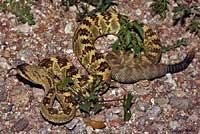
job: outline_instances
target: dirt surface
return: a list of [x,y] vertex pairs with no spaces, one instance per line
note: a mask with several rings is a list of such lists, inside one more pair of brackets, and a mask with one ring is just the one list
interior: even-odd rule
[[[195,35],[185,31],[181,25],[173,26],[172,15],[172,9],[175,3],[170,0],[169,9],[166,19],[160,20],[159,15],[153,16],[149,7],[152,1],[144,0],[138,0],[134,1],[122,0],[117,1],[118,5],[116,8],[117,11],[130,17],[138,20],[150,26],[153,30],[159,34],[161,42],[164,46],[171,46],[176,43],[177,39],[184,37],[188,39],[188,45],[180,47],[172,51],[163,54],[161,61],[163,63],[174,63],[183,59],[190,48],[196,47],[196,57],[186,70],[172,75],[168,74],[164,77],[147,82],[143,81],[133,84],[126,85],[118,84],[119,88],[112,88],[102,96],[106,99],[120,99],[129,91],[137,97],[131,108],[132,116],[129,122],[123,122],[123,105],[121,101],[113,101],[106,104],[106,108],[96,115],[90,116],[93,119],[104,121],[106,127],[103,129],[94,129],[90,126],[86,126],[85,119],[81,116],[77,117],[67,124],[61,125],[54,125],[44,120],[40,113],[40,104],[44,94],[42,89],[36,87],[32,87],[28,84],[22,82],[14,76],[8,76],[8,70],[22,63],[36,64],[41,60],[50,55],[57,55],[64,56],[79,65],[72,51],[72,40],[75,29],[77,27],[76,16],[77,11],[75,7],[70,7],[69,11],[64,11],[65,7],[60,6],[61,2],[56,0],[52,2],[45,0],[41,1],[36,1],[36,5],[32,6],[31,12],[33,13],[36,24],[32,26],[25,24],[21,24],[18,20],[16,16],[8,12],[0,12],[0,133],[15,133],[24,134],[28,133],[35,134],[57,134],[75,134],[79,133],[86,134],[96,133],[115,134],[128,134],[132,133],[159,134],[171,133],[200,134],[200,56],[200,39]],[[108,39],[102,39],[96,43],[103,44],[102,50],[110,48],[110,41],[114,39],[109,36]],[[15,74],[17,72],[11,71]]]

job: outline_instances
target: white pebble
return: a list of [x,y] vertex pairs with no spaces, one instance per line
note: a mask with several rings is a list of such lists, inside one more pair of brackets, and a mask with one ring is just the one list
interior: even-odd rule
[[140,16],[142,13],[140,9],[138,9],[134,12],[136,12],[136,15]]
[[65,27],[64,31],[66,34],[71,33],[72,33],[72,24],[74,23],[70,22],[67,22]]

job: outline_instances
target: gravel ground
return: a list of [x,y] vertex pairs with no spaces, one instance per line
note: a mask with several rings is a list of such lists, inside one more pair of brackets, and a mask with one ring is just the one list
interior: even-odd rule
[[[172,26],[172,6],[175,4],[170,0],[169,9],[166,19],[160,21],[159,16],[152,16],[149,6],[152,1],[144,0],[134,0],[136,1],[120,0],[116,2],[120,4],[115,8],[121,13],[143,22],[147,24],[159,34],[162,44],[166,46],[172,46],[179,38],[184,37],[188,39],[189,44],[185,47],[181,47],[169,52],[163,54],[161,63],[174,63],[183,59],[187,52],[192,46],[196,46],[196,57],[187,69],[179,73],[171,75],[169,74],[161,78],[150,81],[142,81],[134,84],[126,85],[118,84],[119,88],[115,88],[111,89],[104,95],[104,99],[118,99],[130,91],[137,97],[131,108],[132,116],[130,121],[126,122],[123,121],[123,109],[122,102],[118,101],[109,102],[106,108],[98,114],[90,117],[93,119],[97,119],[105,122],[107,128],[101,129],[95,129],[85,124],[83,117],[77,117],[67,124],[63,125],[53,125],[43,119],[40,113],[40,103],[43,97],[43,90],[39,88],[31,86],[22,82],[14,76],[10,76],[6,78],[8,70],[24,62],[34,64],[49,55],[58,55],[65,56],[77,64],[77,61],[73,54],[72,47],[72,40],[73,34],[77,25],[76,18],[76,7],[71,7],[69,11],[65,11],[60,5],[60,1],[55,1],[51,2],[46,0],[41,1],[37,1],[31,10],[34,16],[37,25],[31,26],[24,24],[20,24],[15,16],[8,12],[0,12],[0,133],[15,133],[24,134],[28,133],[37,134],[47,134],[51,133],[72,134],[78,133],[87,134],[95,133],[116,134],[144,133],[145,134],[166,134],[170,133],[177,134],[179,133],[200,134],[200,68],[200,39],[195,35],[185,31],[180,25]],[[97,42],[103,45],[102,49],[107,48],[112,37],[104,38]]]

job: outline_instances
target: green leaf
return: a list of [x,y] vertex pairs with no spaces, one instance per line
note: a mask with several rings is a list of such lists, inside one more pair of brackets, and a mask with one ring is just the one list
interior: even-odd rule
[[69,77],[64,78],[63,80],[61,80],[57,83],[56,84],[56,88],[61,91],[69,91],[71,89],[70,86],[70,85],[74,83],[73,80]]
[[161,49],[162,53],[164,53],[176,48],[177,48],[181,46],[186,46],[187,44],[187,39],[186,38],[182,38],[178,40],[177,40],[176,44],[173,45],[169,47],[162,46]]
[[139,32],[139,35],[142,41],[143,39],[144,41],[144,32],[142,27],[141,24],[140,24],[136,22],[131,22],[133,23],[133,27],[138,34]]
[[91,105],[91,103],[89,102],[84,102],[79,105],[80,110],[84,111],[85,112],[90,113]]
[[196,34],[200,37],[200,21],[197,20],[197,17],[194,17],[191,21],[189,26],[187,27],[187,31],[188,29],[191,33],[195,33]]
[[126,43],[127,47],[131,42],[132,38],[132,35],[130,31],[127,31],[126,39]]
[[126,96],[124,96],[124,100],[123,104],[124,110],[124,121],[128,121],[131,117],[131,115],[132,115],[130,110],[132,103],[132,101],[134,97],[131,93],[127,93],[129,94]]
[[95,93],[91,93],[89,97],[86,99],[89,101],[93,101],[97,100],[97,95],[96,97]]
[[168,10],[167,6],[169,3],[169,1],[167,0],[152,0],[154,1],[150,6],[153,12],[155,12],[155,13],[160,15],[162,17],[160,18],[165,18],[166,16],[166,11]]
[[124,115],[124,121],[129,121],[132,115],[130,111],[128,109]]
[[95,104],[93,110],[94,108],[93,112],[94,110],[94,114],[95,114],[101,111],[103,106],[102,104],[97,104],[99,103]]
[[18,1],[12,0],[6,0],[8,1],[4,1],[0,6],[0,11],[2,10],[6,10],[16,15],[19,19],[18,20],[22,23],[26,23],[27,21],[29,25],[34,25],[35,23],[33,18],[33,14],[30,13],[32,12],[30,12],[32,4],[34,4],[35,1],[33,0],[22,0]]
[[121,16],[124,18],[120,21],[121,27],[117,35],[118,38],[117,41],[112,44],[112,49],[114,50],[131,51],[136,55],[140,55],[141,51],[143,47],[144,32],[142,26],[142,25],[135,21],[130,21],[127,17],[123,16],[125,17]]

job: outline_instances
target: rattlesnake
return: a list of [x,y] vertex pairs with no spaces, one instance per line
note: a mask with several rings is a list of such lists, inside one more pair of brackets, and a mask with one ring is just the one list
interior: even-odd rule
[[[51,57],[43,60],[37,65],[22,64],[17,66],[17,71],[20,76],[32,82],[43,86],[45,90],[45,96],[41,105],[41,112],[45,119],[54,123],[65,123],[73,119],[76,113],[77,102],[72,98],[74,94],[78,94],[81,96],[88,96],[93,89],[87,88],[89,84],[94,83],[96,79],[100,80],[101,89],[101,93],[105,92],[109,87],[111,78],[119,82],[126,83],[133,83],[143,79],[149,80],[155,78],[160,77],[168,73],[174,73],[186,69],[194,57],[194,48],[190,51],[184,60],[177,64],[167,65],[159,64],[161,56],[161,50],[160,41],[156,33],[146,25],[140,24],[144,33],[144,50],[140,57],[136,57],[129,52],[114,51],[109,53],[105,57],[95,49],[94,43],[97,38],[109,34],[115,35],[120,31],[121,23],[126,18],[129,22],[136,21],[112,11],[101,12],[99,12],[84,18],[80,23],[75,32],[73,39],[73,49],[74,53],[78,58],[80,62],[85,68],[88,71],[89,75],[84,75],[70,62],[66,58],[56,57]],[[67,77],[70,77],[74,83],[66,85],[74,90],[68,91],[57,90],[56,84]],[[53,103],[56,98],[61,105],[62,110],[60,110],[53,108]]]

